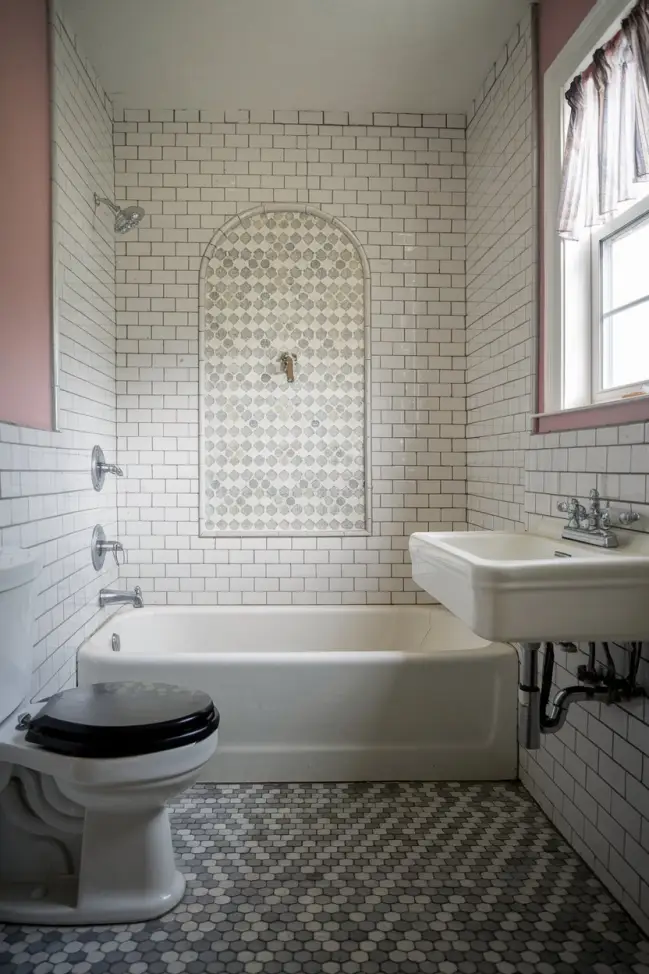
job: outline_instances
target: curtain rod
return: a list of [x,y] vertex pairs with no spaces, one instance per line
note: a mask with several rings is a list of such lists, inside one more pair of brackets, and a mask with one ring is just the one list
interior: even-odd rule
[[[623,30],[619,29],[613,37],[598,49],[600,51],[607,55],[613,53],[619,45],[623,37]],[[575,80],[580,77],[584,81],[593,75],[596,69],[596,64],[594,60],[581,74],[576,76]]]
[[[607,41],[597,50],[600,51],[606,55],[611,54],[618,46],[624,37],[625,27],[627,23],[640,8],[647,10],[648,4],[648,0],[639,0],[623,20],[620,29]],[[584,81],[593,75],[596,69],[596,64],[594,60],[587,68],[573,79],[573,83],[580,79]]]

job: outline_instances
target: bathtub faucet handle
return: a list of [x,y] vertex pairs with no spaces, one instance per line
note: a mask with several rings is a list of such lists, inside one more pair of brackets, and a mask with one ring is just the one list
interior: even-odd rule
[[91,555],[93,567],[97,571],[102,570],[107,553],[112,552],[116,565],[120,566],[119,554],[121,553],[122,557],[121,565],[126,564],[126,553],[123,545],[120,541],[114,540],[107,540],[105,532],[101,525],[95,525],[92,535],[91,542]]
[[126,560],[126,553],[124,547],[120,542],[116,542],[113,549],[113,553],[115,561],[117,567],[120,567],[119,553],[123,554],[122,555],[122,560],[121,564],[125,566]]
[[123,469],[117,465],[106,462],[103,451],[100,446],[96,445],[92,450],[91,461],[91,477],[93,486],[96,491],[101,491],[104,485],[106,474],[111,474],[117,477],[124,477]]

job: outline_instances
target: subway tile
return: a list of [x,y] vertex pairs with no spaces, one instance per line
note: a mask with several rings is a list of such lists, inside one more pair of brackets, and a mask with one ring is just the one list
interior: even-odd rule
[[[115,254],[113,250],[112,213],[104,206],[94,212],[79,187],[90,186],[106,197],[114,196],[113,127],[110,104],[88,62],[81,57],[59,16],[54,17],[52,52],[61,74],[76,77],[74,88],[56,87],[53,139],[56,146],[54,175],[58,188],[53,217],[58,226],[58,248],[54,255],[59,270],[60,432],[55,433],[0,426],[0,545],[21,544],[37,550],[43,561],[36,604],[36,628],[31,691],[35,699],[75,684],[75,654],[79,644],[111,613],[97,608],[98,589],[114,584],[118,573],[110,561],[96,574],[87,556],[94,523],[102,523],[109,537],[117,536],[116,483],[108,481],[103,492],[94,492],[89,475],[90,453],[95,442],[100,442],[109,461],[116,454],[116,413],[114,399],[116,354],[115,299]],[[123,132],[150,122],[147,109],[117,115],[116,124]]]

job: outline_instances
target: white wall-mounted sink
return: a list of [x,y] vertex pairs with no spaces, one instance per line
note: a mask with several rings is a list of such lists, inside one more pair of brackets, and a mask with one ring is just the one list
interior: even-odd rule
[[649,638],[649,537],[627,531],[619,548],[611,550],[537,534],[496,532],[413,533],[410,544],[414,581],[458,617],[474,632],[485,639],[508,642],[614,640],[639,640]]

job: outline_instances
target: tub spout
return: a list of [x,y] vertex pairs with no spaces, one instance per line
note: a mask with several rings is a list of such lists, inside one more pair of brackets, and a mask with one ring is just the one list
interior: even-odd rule
[[109,605],[122,604],[130,604],[135,608],[143,607],[144,603],[142,592],[140,587],[137,585],[133,591],[121,591],[105,589],[100,590],[99,597],[99,606],[103,608]]

